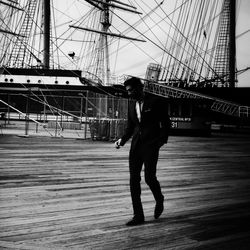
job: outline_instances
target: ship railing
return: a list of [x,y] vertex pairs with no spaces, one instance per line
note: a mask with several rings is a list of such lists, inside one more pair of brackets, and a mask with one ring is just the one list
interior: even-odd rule
[[249,113],[250,107],[246,106],[244,106],[231,102],[227,101],[207,95],[202,94],[192,91],[175,87],[169,86],[164,84],[160,84],[156,82],[150,81],[145,81],[144,86],[144,91],[153,94],[163,97],[168,98],[190,98],[203,99],[210,100],[212,104],[211,103],[210,109],[214,111],[233,116],[240,117],[249,117]]
[[246,106],[240,106],[239,111],[239,116],[242,117],[249,117],[250,111],[250,107]]

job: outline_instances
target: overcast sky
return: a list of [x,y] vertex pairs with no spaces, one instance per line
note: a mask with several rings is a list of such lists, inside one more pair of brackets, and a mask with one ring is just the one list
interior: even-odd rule
[[[239,70],[250,67],[250,0],[237,0],[236,40],[236,49],[237,69]],[[126,49],[121,50],[121,54],[117,56],[115,65],[112,66],[111,71],[115,71],[116,74],[120,75],[124,74],[141,76],[145,75],[147,65],[152,62],[149,56],[144,57],[140,51],[140,47],[145,46],[141,43],[134,43],[126,47]],[[82,15],[88,10],[90,5],[84,0],[55,0],[50,2],[55,6],[55,11],[60,17],[60,23],[70,22],[67,26],[73,23],[78,17]],[[238,87],[250,87],[250,69],[238,76]],[[152,8],[156,6],[156,3],[159,3],[163,0],[137,0],[133,1],[127,0],[121,2],[127,3],[131,2],[136,3],[145,3]],[[171,9],[176,2],[172,0],[165,0],[163,6],[167,13],[170,13]],[[126,15],[127,20],[133,22],[133,15],[123,11],[116,11],[120,15]],[[155,49],[148,41],[147,43],[148,48],[147,50],[152,56]],[[76,50],[76,55],[78,52],[76,47],[69,47],[65,49],[66,56],[69,50]],[[134,32],[133,36],[138,34]]]
[[[240,70],[245,68],[250,67],[250,4],[250,0],[237,0],[237,10],[236,17],[237,15],[236,26],[236,50],[237,69]],[[141,55],[138,51],[132,49],[130,46],[126,49],[117,57],[117,61],[115,65],[115,70],[117,74],[122,74],[141,75],[140,71],[146,72],[146,65],[151,62],[149,58],[145,57],[145,65]],[[250,87],[250,70],[238,75],[238,87]],[[170,12],[174,2],[171,0],[165,0],[163,7],[167,9],[166,12]],[[162,1],[148,0],[141,0],[141,2],[145,1],[144,2],[149,5],[153,8],[156,4],[156,2],[160,3]],[[71,1],[63,0],[59,0],[61,7],[64,1],[66,2],[67,10],[71,8],[69,8]],[[80,1],[85,10],[90,5],[83,0]],[[132,22],[133,15],[125,13]],[[70,9],[73,11],[78,12],[76,15],[83,13],[78,10]],[[143,45],[141,45],[138,43],[134,44],[139,47]],[[154,48],[149,47],[149,50],[154,50]],[[140,0],[134,1],[140,3]],[[120,10],[118,13],[123,14]],[[125,1],[123,2],[129,3],[129,1]],[[122,53],[124,53],[123,57]]]
[[[238,0],[239,2],[239,9],[237,14],[236,27],[236,36],[248,31],[248,32],[243,35],[236,38],[237,60],[237,64],[238,70],[243,69],[247,67],[250,67],[250,0]],[[238,85],[240,87],[250,87],[250,70],[249,70],[239,75],[238,80],[239,80]]]

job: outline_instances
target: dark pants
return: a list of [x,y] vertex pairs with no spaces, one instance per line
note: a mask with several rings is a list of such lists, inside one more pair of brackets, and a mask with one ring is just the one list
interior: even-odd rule
[[156,201],[161,201],[163,198],[160,185],[157,179],[156,174],[156,169],[159,153],[159,147],[146,147],[138,145],[132,150],[130,150],[129,160],[130,180],[130,189],[133,207],[135,217],[136,216],[143,216],[143,209],[141,201],[141,183],[140,185],[141,177],[141,171],[144,163],[144,171],[145,181],[151,190]]

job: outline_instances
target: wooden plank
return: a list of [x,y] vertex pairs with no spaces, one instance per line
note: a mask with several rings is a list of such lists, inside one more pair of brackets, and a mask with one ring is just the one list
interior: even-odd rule
[[142,179],[142,197],[146,219],[145,225],[134,227],[126,227],[125,222],[130,218],[132,210],[129,191],[128,156],[129,144],[119,150],[115,150],[113,144],[108,142],[97,142],[68,139],[59,139],[44,137],[35,137],[23,138],[15,136],[0,136],[0,249],[7,249],[249,249],[250,245],[250,142],[249,138],[235,137],[228,138],[170,137],[169,143],[161,149],[158,167],[158,176],[166,199],[164,212],[161,218],[157,220],[153,219],[154,203],[153,196]]

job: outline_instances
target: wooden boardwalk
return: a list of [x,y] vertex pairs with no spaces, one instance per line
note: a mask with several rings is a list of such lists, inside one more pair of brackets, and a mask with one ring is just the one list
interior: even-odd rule
[[116,151],[110,142],[98,142],[70,139],[60,139],[45,137],[32,137],[26,138],[15,136],[0,136],[0,249],[108,249],[225,249],[250,249],[250,138],[224,138],[170,137],[168,144],[161,149],[158,167],[158,175],[166,199],[164,213],[158,221],[153,219],[154,202],[153,197],[143,179],[142,182],[142,198],[145,211],[146,221],[144,225],[133,227],[126,227],[125,223],[131,216],[131,205],[128,182],[128,145]]

